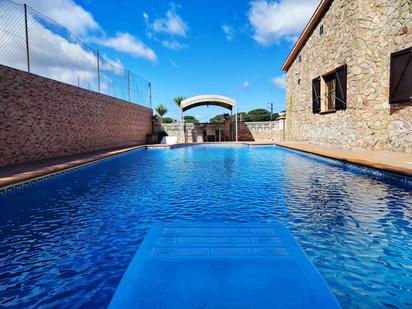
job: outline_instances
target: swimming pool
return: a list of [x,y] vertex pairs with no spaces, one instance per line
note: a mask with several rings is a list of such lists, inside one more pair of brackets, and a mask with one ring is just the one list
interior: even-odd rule
[[369,174],[366,170],[313,156],[272,146],[208,146],[185,147],[139,150],[70,172],[0,195],[0,306],[21,307],[55,306],[68,308],[81,307],[86,308],[107,306],[116,287],[150,225],[155,221],[176,222],[282,222],[287,226],[325,278],[340,302],[345,308],[412,307],[412,193],[410,188],[403,187]]

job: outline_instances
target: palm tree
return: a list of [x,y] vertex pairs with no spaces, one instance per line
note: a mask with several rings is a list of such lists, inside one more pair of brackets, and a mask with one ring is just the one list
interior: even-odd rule
[[185,98],[180,96],[178,98],[177,96],[174,100],[176,104],[180,107],[181,103]]
[[161,122],[162,122],[162,118],[168,111],[167,107],[165,105],[161,104],[159,104],[155,109],[155,110],[158,114],[160,117]]

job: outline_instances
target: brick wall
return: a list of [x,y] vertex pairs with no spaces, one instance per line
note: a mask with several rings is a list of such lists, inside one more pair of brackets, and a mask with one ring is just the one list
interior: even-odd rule
[[142,144],[146,142],[146,135],[152,133],[152,110],[138,105],[52,80],[0,65],[0,166],[32,161],[123,146]]

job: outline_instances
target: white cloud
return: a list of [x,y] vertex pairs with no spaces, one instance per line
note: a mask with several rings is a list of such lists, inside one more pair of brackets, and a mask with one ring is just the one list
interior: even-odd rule
[[169,63],[173,66],[171,67],[178,68],[179,68],[179,65],[176,63],[170,58],[169,59]]
[[[128,33],[118,33],[114,38],[105,38],[104,31],[95,20],[91,13],[86,10],[72,0],[28,0],[24,2],[44,15],[49,17],[66,28],[75,35],[80,36],[83,40],[100,44],[104,46],[112,48],[120,52],[131,54],[132,56],[144,58],[153,62],[157,60],[155,52],[137,39]],[[46,26],[42,24],[40,29]]]
[[222,29],[225,35],[225,37],[228,42],[232,41],[235,35],[235,31],[234,31],[233,27],[232,27],[228,25],[224,25],[223,24]]
[[285,89],[286,87],[286,82],[285,75],[283,75],[278,77],[272,78],[272,80],[273,84],[277,87],[281,89]]
[[175,40],[162,40],[161,43],[164,47],[175,50],[179,50],[184,48],[188,46],[186,45],[181,43]]
[[294,41],[302,31],[312,15],[320,1],[318,0],[281,0],[277,1],[267,0],[255,0],[251,2],[248,17],[254,33],[253,38],[260,44],[264,46],[268,46],[278,42],[281,39],[291,40]]
[[246,82],[243,82],[242,86],[245,90],[246,89],[250,88],[250,84],[249,81],[244,81]]
[[189,30],[187,25],[180,16],[176,13],[176,6],[172,3],[170,9],[166,12],[166,16],[162,18],[157,18],[152,22],[149,15],[144,11],[143,16],[146,26],[146,36],[158,42],[167,48],[175,50],[179,50],[183,48],[187,47],[187,45],[180,42],[175,37],[186,38]]
[[64,26],[72,32],[77,35],[83,36],[92,31],[101,30],[99,24],[94,19],[92,15],[72,0],[27,0],[19,2],[25,3],[36,10],[54,20]]
[[154,51],[141,42],[129,33],[118,32],[115,37],[97,40],[101,45],[112,48],[118,51],[128,53],[136,57],[140,57],[144,58],[153,62],[157,62],[157,57]]
[[[172,5],[171,9],[167,12],[164,18],[156,18],[151,26],[154,31],[160,33],[165,33],[176,36],[187,37],[188,27],[181,17],[176,13],[175,5]],[[146,19],[148,21],[148,15]]]
[[[51,31],[40,21],[34,18],[28,18],[28,27],[31,29],[37,29],[36,34],[36,44],[30,45],[31,72],[35,74],[47,77],[55,80],[89,89],[94,91],[98,91],[97,61],[95,51],[87,48],[87,47]],[[25,56],[24,40],[20,39],[24,36],[24,28],[13,28],[13,24],[0,33],[3,46],[17,46],[16,53],[12,54],[5,48],[0,49],[0,63],[12,67],[23,70],[27,70],[27,65]],[[118,60],[113,60],[104,55],[105,61],[100,61],[100,66],[101,92],[110,95],[119,95],[119,89],[121,89],[119,82],[125,80],[124,76],[125,72],[122,63]],[[0,20],[3,14],[8,14],[6,6],[0,0]]]

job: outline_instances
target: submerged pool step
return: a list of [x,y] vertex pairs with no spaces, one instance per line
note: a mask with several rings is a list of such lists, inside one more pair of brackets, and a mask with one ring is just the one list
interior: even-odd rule
[[109,308],[341,308],[322,277],[284,226],[280,224],[167,224],[157,223],[151,228],[125,273],[111,301]]

